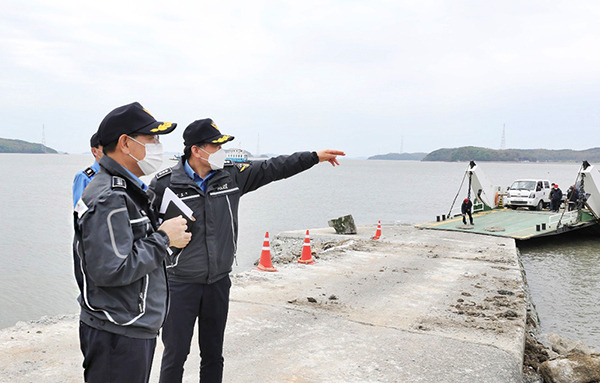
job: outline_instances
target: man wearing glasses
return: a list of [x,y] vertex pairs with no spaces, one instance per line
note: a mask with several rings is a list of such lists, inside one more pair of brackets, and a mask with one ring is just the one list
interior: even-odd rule
[[99,160],[100,170],[86,188],[75,206],[74,219],[75,236],[73,245],[76,281],[80,290],[80,344],[83,355],[84,378],[87,383],[109,382],[148,383],[157,334],[164,321],[168,305],[165,259],[168,246],[184,248],[190,240],[192,234],[186,233],[186,219],[179,217],[164,221],[159,228],[150,208],[145,185],[139,177],[153,173],[161,166],[163,152],[158,136],[175,130],[176,124],[157,121],[137,102],[114,109],[104,118],[98,130],[98,138],[105,155]]

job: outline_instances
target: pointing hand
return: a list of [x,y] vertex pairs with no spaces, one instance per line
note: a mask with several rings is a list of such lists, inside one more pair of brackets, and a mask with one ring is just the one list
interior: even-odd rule
[[345,156],[345,153],[343,151],[327,149],[317,152],[317,154],[319,158],[319,162],[323,162],[326,161],[330,162],[333,166],[340,165],[338,161],[337,160],[337,156]]

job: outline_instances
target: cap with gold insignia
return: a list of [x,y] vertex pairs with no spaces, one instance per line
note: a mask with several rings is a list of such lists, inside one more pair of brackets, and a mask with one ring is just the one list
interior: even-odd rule
[[196,120],[187,126],[183,134],[184,141],[184,145],[187,146],[195,145],[205,143],[210,143],[219,145],[233,140],[235,137],[228,135],[224,135],[218,130],[217,126],[212,119],[207,118],[207,119]]
[[174,130],[178,124],[169,122],[159,122],[144,108],[137,101],[117,108],[107,114],[100,124],[98,131],[98,135],[99,143],[104,146],[118,140],[121,135],[126,134],[137,134],[152,135],[167,134]]

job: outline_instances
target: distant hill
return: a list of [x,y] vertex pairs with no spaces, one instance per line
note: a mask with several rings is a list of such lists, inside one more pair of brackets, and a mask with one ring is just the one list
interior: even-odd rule
[[427,156],[427,153],[389,153],[387,154],[377,155],[366,158],[369,160],[413,160],[420,161]]
[[527,162],[579,162],[585,160],[592,162],[600,162],[600,148],[594,148],[578,151],[568,149],[558,150],[536,149],[512,149],[498,150],[479,147],[469,146],[449,149],[446,148],[433,151],[423,158],[423,161],[444,161],[448,162],[467,161],[473,160],[478,161],[504,161]]
[[21,140],[11,139],[6,139],[0,138],[0,153],[57,153],[57,151],[51,148],[44,146],[39,143],[33,143]]

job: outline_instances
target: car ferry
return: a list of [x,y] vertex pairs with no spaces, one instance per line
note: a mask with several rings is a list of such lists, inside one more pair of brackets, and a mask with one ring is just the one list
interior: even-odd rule
[[[467,225],[463,224],[459,205],[457,212],[454,208],[454,202],[447,214],[437,216],[436,221],[417,225],[416,227],[426,229],[457,231],[466,231],[474,233],[497,236],[509,237],[520,240],[525,240],[537,237],[553,235],[586,228],[596,231],[600,228],[600,169],[584,161],[579,171],[576,184],[578,189],[577,199],[572,205],[565,203],[563,208],[557,212],[520,210],[507,208],[507,191],[501,187],[493,186],[489,183],[478,165],[471,161],[463,179],[468,177],[469,183],[468,192],[470,197],[473,192],[473,213],[474,225]],[[509,204],[510,208],[515,204]]]

